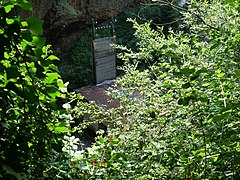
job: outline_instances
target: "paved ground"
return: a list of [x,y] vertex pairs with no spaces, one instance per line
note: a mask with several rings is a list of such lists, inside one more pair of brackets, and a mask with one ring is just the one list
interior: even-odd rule
[[109,88],[113,86],[113,83],[109,83],[111,84],[105,84],[93,86],[93,85],[83,87],[75,90],[78,94],[79,93],[84,96],[85,99],[90,102],[90,101],[94,101],[97,105],[106,105],[108,109],[115,108],[119,107],[119,101],[115,100],[112,100],[111,96],[107,95],[107,93],[106,93],[108,89]]
[[[86,100],[89,102],[93,101],[98,105],[106,105],[106,106],[108,109],[115,108],[119,107],[120,103],[118,100],[113,100],[111,96],[106,94],[108,93],[107,92],[110,87],[113,87],[113,81],[107,81],[103,83],[98,85],[91,85],[79,88],[80,89],[75,89],[75,92],[79,93],[84,96],[85,100]],[[96,137],[96,133],[95,132],[99,129],[103,129],[107,128],[107,124],[103,123],[99,124],[95,124],[91,125],[84,131],[83,136],[83,143],[86,145],[82,148],[90,147],[93,142],[94,142],[94,138]],[[135,97],[139,96],[139,91],[137,91],[130,97]]]
[[[75,89],[75,92],[79,93],[84,96],[85,100],[86,100],[89,102],[93,101],[98,105],[106,105],[108,109],[115,108],[119,107],[120,104],[118,100],[112,100],[112,97],[109,95],[107,95],[107,92],[109,88],[113,86],[113,82],[112,81],[98,85],[91,85],[79,88],[80,89]],[[94,124],[90,125],[87,129],[85,129],[82,137],[82,141],[84,145],[81,148],[85,149],[86,147],[90,147],[95,140],[96,135],[96,131],[99,129],[102,129],[107,130],[107,125],[106,123],[103,123],[99,124]]]

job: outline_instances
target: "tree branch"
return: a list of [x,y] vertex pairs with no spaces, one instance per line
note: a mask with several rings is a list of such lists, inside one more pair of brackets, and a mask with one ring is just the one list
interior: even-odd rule
[[178,11],[183,11],[188,12],[195,16],[204,24],[210,28],[218,31],[220,30],[219,28],[207,23],[203,18],[204,17],[200,17],[202,16],[194,12],[189,11],[189,10],[174,4],[172,2],[159,0],[157,3],[157,4],[170,7]]

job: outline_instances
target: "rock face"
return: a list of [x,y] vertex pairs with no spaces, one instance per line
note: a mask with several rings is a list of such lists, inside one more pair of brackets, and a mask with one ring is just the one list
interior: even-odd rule
[[92,19],[96,20],[100,22],[105,20],[111,17],[114,17],[123,11],[143,1],[144,0],[37,0],[31,0],[33,6],[33,10],[32,15],[44,20],[44,24],[45,34],[44,34],[47,38],[49,43],[53,44],[53,46],[56,52],[60,52],[64,49],[69,47],[83,34],[85,29],[91,26],[92,22]]

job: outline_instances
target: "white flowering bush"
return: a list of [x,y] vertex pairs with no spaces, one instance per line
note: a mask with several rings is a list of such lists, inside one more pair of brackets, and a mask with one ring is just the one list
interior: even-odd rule
[[74,137],[76,136],[71,136],[69,133],[68,135],[64,135],[64,139],[63,141],[64,145],[62,149],[62,151],[67,153],[71,156],[74,157],[76,156],[76,152],[78,152],[79,147],[80,143],[79,138]]

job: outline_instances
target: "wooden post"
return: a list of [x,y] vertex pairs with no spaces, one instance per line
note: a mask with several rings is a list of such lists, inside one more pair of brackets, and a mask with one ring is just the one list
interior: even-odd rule
[[112,34],[113,37],[117,36],[116,35],[114,23],[116,23],[113,21],[115,21],[113,17],[112,16],[111,20]]

